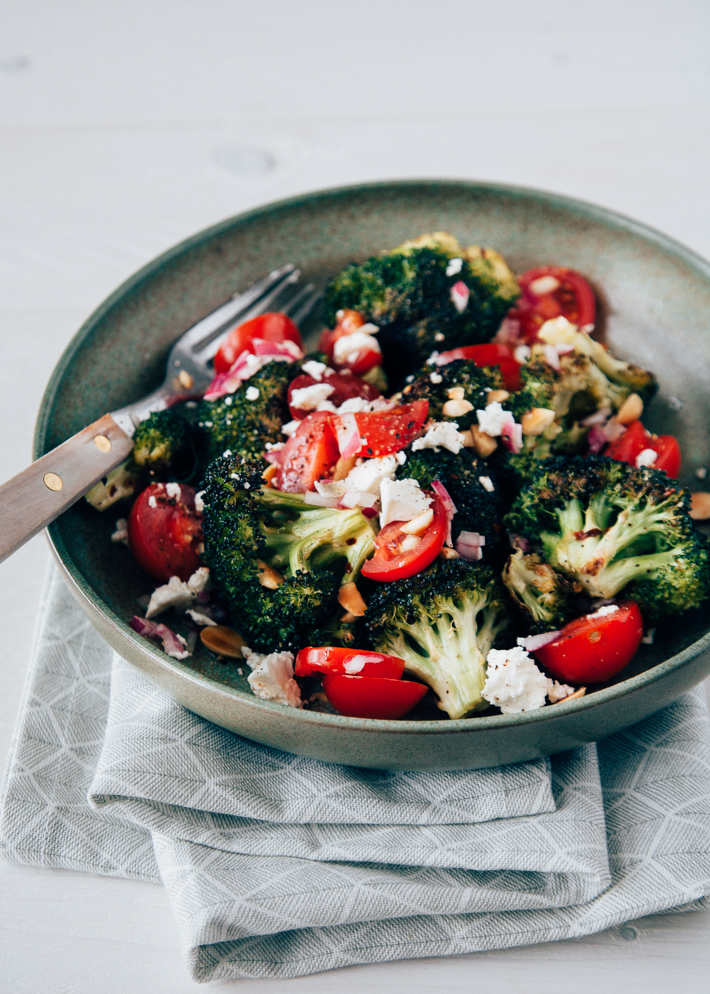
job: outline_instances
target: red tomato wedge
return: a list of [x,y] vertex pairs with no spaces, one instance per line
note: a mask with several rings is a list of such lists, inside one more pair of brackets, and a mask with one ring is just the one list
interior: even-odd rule
[[638,457],[643,450],[650,449],[657,453],[656,460],[651,466],[655,469],[664,470],[670,478],[677,479],[680,473],[681,465],[681,452],[680,447],[675,437],[671,435],[656,436],[647,431],[639,420],[629,424],[623,435],[605,449],[603,454],[619,461],[623,461],[635,466]]
[[326,412],[314,412],[301,421],[298,427],[279,454],[278,471],[271,482],[276,488],[286,492],[303,493],[313,489],[316,481],[329,476],[339,457],[338,444],[331,425],[331,415]]
[[523,339],[527,343],[537,342],[539,329],[544,322],[556,317],[563,316],[580,327],[594,323],[596,318],[596,301],[592,287],[582,275],[570,268],[557,266],[538,266],[524,273],[518,280],[523,294],[509,313],[509,318],[519,321]]
[[564,627],[556,640],[534,651],[535,655],[553,678],[575,685],[586,685],[607,681],[617,674],[631,661],[637,650],[643,634],[642,616],[637,604],[632,601],[620,601],[616,611],[606,615],[590,614],[574,620]]
[[[333,356],[335,343],[340,339],[353,334],[367,322],[361,313],[354,310],[346,309],[339,313],[335,328],[331,330],[326,330],[322,333],[319,345],[321,351],[326,353],[330,362],[334,363]],[[374,344],[372,348],[362,347],[349,356],[347,362],[335,364],[340,369],[349,369],[353,374],[361,376],[382,362],[382,356],[378,346]]]
[[299,651],[296,658],[295,675],[301,677],[309,676],[315,673],[343,674],[400,680],[405,666],[404,659],[371,651],[327,646],[329,647],[308,647]]
[[432,499],[433,521],[426,531],[420,536],[409,535],[401,530],[405,522],[391,522],[381,530],[375,540],[376,549],[372,558],[364,563],[361,571],[364,576],[372,580],[384,582],[412,577],[430,565],[439,554],[448,535],[449,523],[447,512],[441,499],[433,491],[425,490],[425,494]]
[[289,386],[288,395],[289,410],[292,418],[296,420],[303,420],[310,412],[301,408],[294,407],[291,402],[293,392],[320,383],[333,387],[333,391],[327,398],[335,407],[339,407],[345,400],[358,397],[368,400],[373,400],[381,396],[380,391],[373,385],[348,371],[331,373],[319,381],[306,374],[300,375],[293,380]]
[[417,435],[427,419],[429,405],[427,400],[418,400],[386,411],[337,415],[331,415],[333,427],[337,437],[340,454],[345,458],[360,456],[367,457],[380,457],[397,452],[410,443]]
[[333,674],[325,674],[323,678],[323,688],[328,700],[341,715],[360,718],[392,720],[402,718],[414,708],[429,690],[427,686],[416,682],[374,677]]
[[507,391],[518,391],[521,387],[521,381],[520,376],[521,364],[516,361],[511,348],[503,344],[489,343],[484,344],[460,347],[439,354],[436,361],[438,365],[444,365],[455,360],[472,360],[478,367],[499,366]]
[[165,484],[156,483],[148,486],[139,496],[133,505],[128,520],[128,537],[130,550],[140,566],[155,579],[166,582],[174,575],[185,581],[202,565],[198,550],[203,540],[201,516],[195,509],[195,491],[192,487],[180,484],[180,499],[169,496]]
[[260,315],[234,328],[222,343],[214,358],[214,367],[215,373],[227,372],[243,351],[251,351],[251,343],[254,338],[277,343],[289,340],[302,348],[302,340],[298,327],[287,315],[277,312],[273,312]]

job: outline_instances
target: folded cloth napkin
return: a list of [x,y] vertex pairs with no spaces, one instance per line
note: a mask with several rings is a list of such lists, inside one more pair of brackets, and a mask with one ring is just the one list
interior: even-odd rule
[[434,773],[383,772],[328,765],[255,744],[223,730],[180,707],[110,650],[83,616],[53,569],[44,594],[28,681],[2,791],[0,845],[7,859],[163,882],[170,897],[192,978],[293,977],[345,965],[492,949],[588,934],[648,913],[709,906],[710,884],[710,727],[703,692],[688,695],[650,719],[597,745],[552,758],[490,770]]

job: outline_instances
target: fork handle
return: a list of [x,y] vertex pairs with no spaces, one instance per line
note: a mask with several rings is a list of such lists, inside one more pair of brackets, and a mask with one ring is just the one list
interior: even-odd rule
[[0,563],[66,510],[104,476],[127,458],[133,447],[133,441],[116,423],[108,413],[39,459],[0,487]]

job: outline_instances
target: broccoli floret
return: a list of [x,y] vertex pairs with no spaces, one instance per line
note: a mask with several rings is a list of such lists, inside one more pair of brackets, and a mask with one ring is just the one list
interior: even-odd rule
[[[408,453],[406,462],[396,470],[396,479],[411,478],[417,480],[422,488],[429,487],[433,480],[440,480],[450,495],[457,509],[452,522],[452,532],[454,541],[462,531],[478,532],[487,539],[482,553],[487,560],[492,557],[502,534],[503,500],[495,475],[484,461],[475,457],[470,449],[462,449],[457,455],[446,449],[424,449]],[[494,489],[490,492],[481,482],[482,477]]]
[[[374,551],[374,532],[360,510],[343,511],[306,505],[302,495],[284,493],[264,487],[259,465],[243,465],[237,456],[217,458],[207,470],[203,522],[205,557],[217,589],[234,622],[255,650],[296,649],[312,643],[313,633],[331,624],[339,609],[337,597],[340,584],[355,579],[362,564]],[[278,578],[270,586],[263,585],[265,565]]]
[[[439,232],[416,239],[359,264],[352,264],[331,281],[325,292],[324,320],[329,328],[334,326],[337,311],[342,308],[355,309],[380,327],[378,340],[382,349],[385,367],[397,386],[406,374],[419,367],[432,352],[490,340],[520,291],[514,276],[501,256],[492,250],[473,246],[464,250],[453,236]],[[464,308],[460,312],[452,299],[451,288],[462,281],[470,293]]]
[[503,580],[515,604],[527,619],[531,631],[538,632],[553,631],[563,627],[575,614],[575,588],[573,582],[554,570],[536,554],[525,554],[520,550],[509,557],[503,571]]
[[505,590],[493,570],[480,563],[469,563],[460,560],[438,560],[424,571],[410,579],[382,583],[371,597],[366,622],[374,646],[379,650],[404,658],[407,670],[428,684],[439,697],[439,707],[452,718],[459,718],[488,706],[480,695],[486,676],[486,657],[495,640],[509,625],[511,618]]
[[[448,420],[456,421],[461,431],[468,429],[473,424],[477,424],[476,410],[486,408],[488,391],[500,388],[502,382],[495,371],[477,367],[472,360],[456,360],[442,366],[426,365],[417,373],[415,380],[403,388],[402,394],[404,403],[426,398],[429,402],[429,417],[436,421]],[[444,407],[450,400],[462,400],[471,405],[468,411],[457,415],[444,413]]]
[[112,470],[86,493],[85,498],[91,506],[102,512],[122,499],[133,496],[138,485],[139,475],[131,455],[117,467]]
[[[211,401],[202,401],[197,412],[198,438],[198,450],[203,469],[213,460],[228,450],[245,463],[260,459],[265,452],[266,444],[282,441],[281,425],[290,419],[286,402],[288,386],[291,380],[300,371],[294,364],[272,360],[241,384],[235,392]],[[259,391],[258,397],[250,399],[255,388]]]
[[134,437],[133,459],[137,466],[145,476],[152,480],[164,481],[168,479],[181,481],[189,478],[195,467],[195,456],[192,439],[193,431],[191,425],[173,411],[169,409],[151,413],[136,429]]
[[689,516],[689,493],[661,471],[640,469],[607,457],[558,457],[542,462],[532,483],[522,490],[504,521],[510,532],[524,535],[541,545],[543,561],[576,582],[593,598],[613,598],[623,589],[626,595],[637,601],[649,622],[699,606],[710,594],[710,562],[707,543]]

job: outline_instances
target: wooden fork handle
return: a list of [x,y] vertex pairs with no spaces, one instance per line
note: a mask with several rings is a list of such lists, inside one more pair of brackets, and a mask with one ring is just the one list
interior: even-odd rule
[[127,458],[133,447],[133,441],[116,423],[109,413],[40,458],[0,487],[0,563],[65,511],[111,470]]

